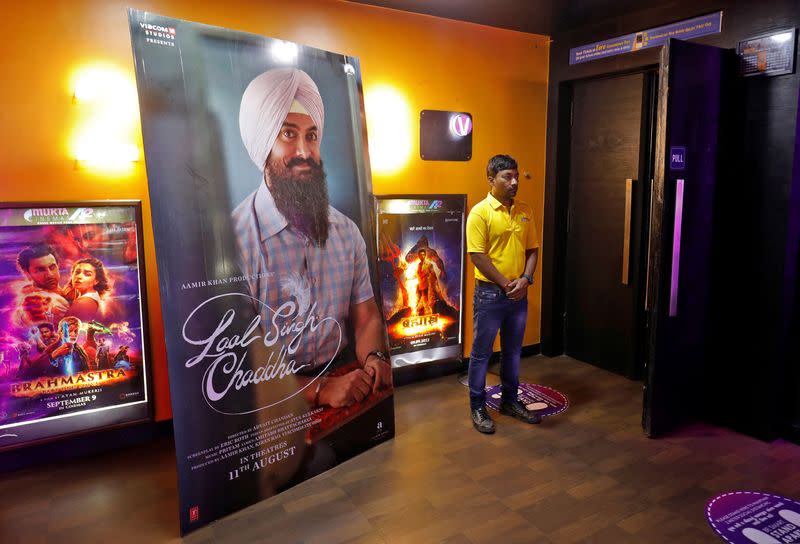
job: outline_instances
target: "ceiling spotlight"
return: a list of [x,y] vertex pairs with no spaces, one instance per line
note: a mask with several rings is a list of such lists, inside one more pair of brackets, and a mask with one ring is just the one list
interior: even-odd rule
[[295,63],[298,56],[298,47],[296,43],[278,40],[273,43],[271,51],[274,60],[283,63]]

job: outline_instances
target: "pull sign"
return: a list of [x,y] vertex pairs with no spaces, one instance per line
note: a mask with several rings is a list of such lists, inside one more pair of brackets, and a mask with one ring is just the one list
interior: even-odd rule
[[685,147],[675,146],[670,148],[670,170],[677,170],[681,171],[685,169],[686,165],[686,151]]

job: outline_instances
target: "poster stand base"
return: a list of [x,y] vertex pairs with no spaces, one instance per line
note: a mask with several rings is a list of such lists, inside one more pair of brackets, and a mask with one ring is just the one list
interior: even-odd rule
[[52,463],[54,459],[63,462],[72,459],[100,454],[117,450],[131,448],[155,441],[172,435],[172,420],[136,423],[70,436],[56,441],[29,445],[0,453],[0,475],[26,469],[32,469]]
[[393,380],[395,387],[401,386],[420,381],[446,376],[452,374],[466,371],[466,363],[462,358],[440,361],[432,361],[428,363],[399,367],[393,369]]

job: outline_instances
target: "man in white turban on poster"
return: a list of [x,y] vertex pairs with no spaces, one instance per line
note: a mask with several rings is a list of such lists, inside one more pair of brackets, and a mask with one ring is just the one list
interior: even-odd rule
[[[292,323],[308,325],[296,342],[290,345],[295,351],[287,357],[303,368],[298,375],[305,397],[312,406],[346,407],[363,401],[371,394],[391,387],[391,368],[386,353],[383,323],[371,286],[364,239],[354,222],[329,204],[326,176],[319,152],[324,130],[324,107],[318,88],[307,72],[293,68],[276,68],[263,73],[251,80],[242,97],[239,118],[241,137],[251,159],[263,174],[257,189],[235,208],[232,217],[242,270],[265,329],[277,331]],[[334,368],[349,359],[351,371],[327,373],[317,379],[322,367]],[[295,305],[283,306],[291,300]]]

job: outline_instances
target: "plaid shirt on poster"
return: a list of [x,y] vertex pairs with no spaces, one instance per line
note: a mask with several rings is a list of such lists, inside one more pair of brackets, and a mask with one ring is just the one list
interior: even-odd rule
[[274,310],[293,297],[303,315],[300,320],[305,321],[305,317],[316,303],[313,315],[319,320],[330,316],[341,326],[341,340],[338,327],[329,321],[323,324],[315,333],[305,332],[301,343],[293,356],[287,356],[287,361],[294,359],[297,365],[308,364],[318,367],[327,364],[348,344],[347,323],[350,306],[374,297],[370,280],[364,239],[354,222],[334,208],[329,206],[330,229],[328,239],[324,247],[316,247],[290,227],[284,217],[277,209],[270,191],[262,180],[258,190],[250,194],[231,214],[238,246],[241,270],[247,279],[250,295],[267,305],[257,305],[265,327],[271,327]]

